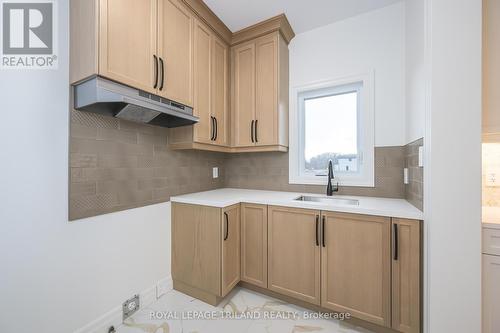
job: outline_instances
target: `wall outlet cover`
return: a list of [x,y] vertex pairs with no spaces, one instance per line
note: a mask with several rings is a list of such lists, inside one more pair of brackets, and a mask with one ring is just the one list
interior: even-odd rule
[[424,166],[423,155],[424,157],[423,146],[419,146],[418,149],[418,165],[419,167],[423,167]]
[[403,169],[404,173],[404,184],[409,184],[409,177],[408,168],[405,168]]
[[129,317],[139,310],[140,306],[140,300],[139,295],[134,295],[133,297],[125,301],[122,305],[123,320],[127,319]]
[[219,168],[217,167],[213,167],[213,176],[214,180],[216,178],[218,178],[219,172]]
[[156,289],[156,297],[157,299],[168,292],[171,288],[171,280],[170,280],[166,278],[157,282]]

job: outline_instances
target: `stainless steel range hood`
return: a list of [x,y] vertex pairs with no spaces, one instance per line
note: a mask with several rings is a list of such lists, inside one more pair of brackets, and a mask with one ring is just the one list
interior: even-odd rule
[[191,107],[139,90],[97,76],[74,86],[74,108],[78,110],[85,111],[107,115],[127,120],[165,127],[176,127],[190,125],[198,122],[198,118],[193,115],[193,110]]

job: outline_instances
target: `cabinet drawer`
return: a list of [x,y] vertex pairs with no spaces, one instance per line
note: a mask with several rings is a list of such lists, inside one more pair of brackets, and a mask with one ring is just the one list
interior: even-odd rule
[[485,254],[496,255],[500,255],[500,229],[483,229],[483,239],[482,252]]

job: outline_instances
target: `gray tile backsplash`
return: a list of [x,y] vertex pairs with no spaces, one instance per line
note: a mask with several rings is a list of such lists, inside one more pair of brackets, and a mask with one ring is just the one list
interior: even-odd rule
[[[129,122],[86,112],[72,111],[70,129],[70,148],[69,165],[70,169],[69,218],[71,220],[167,201],[173,195],[175,195],[224,187],[224,154],[196,151],[172,151],[167,148],[167,129]],[[212,180],[212,170],[215,166],[219,167],[219,178]]]
[[408,168],[409,184],[405,184],[405,198],[412,204],[419,209],[423,211],[423,167],[418,167],[418,150],[420,146],[423,146],[423,138],[422,138],[410,143],[404,147],[405,153],[405,167]]
[[[288,180],[288,153],[251,153],[229,154],[189,150],[171,151],[167,145],[168,129],[130,122],[95,114],[71,110],[69,166],[70,170],[69,193],[69,219],[72,220],[168,201],[170,196],[225,187],[319,193],[325,193],[325,186],[305,185],[289,185]],[[340,187],[339,194],[373,196],[396,198],[406,198],[420,209],[422,200],[422,169],[414,167],[414,148],[412,144],[404,147],[375,147],[375,188],[357,187]],[[403,168],[406,165],[410,166],[410,186],[403,185]],[[215,166],[219,167],[219,178],[212,179],[212,170]]]
[[[226,160],[225,167],[226,174],[225,179],[225,186],[228,187],[286,191],[316,193],[325,193],[327,186],[309,185],[301,185],[289,184],[288,159],[288,153],[281,153],[277,152],[273,153],[265,152],[267,153],[244,153],[229,155]],[[404,151],[404,147],[377,147],[375,150],[375,187],[371,188],[367,187],[340,187],[339,194],[349,195],[374,196],[396,198],[405,198],[405,191],[403,181]]]

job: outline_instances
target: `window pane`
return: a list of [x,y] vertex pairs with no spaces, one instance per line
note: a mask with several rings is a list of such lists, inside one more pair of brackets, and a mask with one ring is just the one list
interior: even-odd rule
[[343,94],[317,97],[304,100],[305,140],[304,145],[305,171],[320,175],[326,175],[329,160],[331,159],[334,165],[334,170],[338,172],[358,172],[357,123],[357,92],[349,92]]

